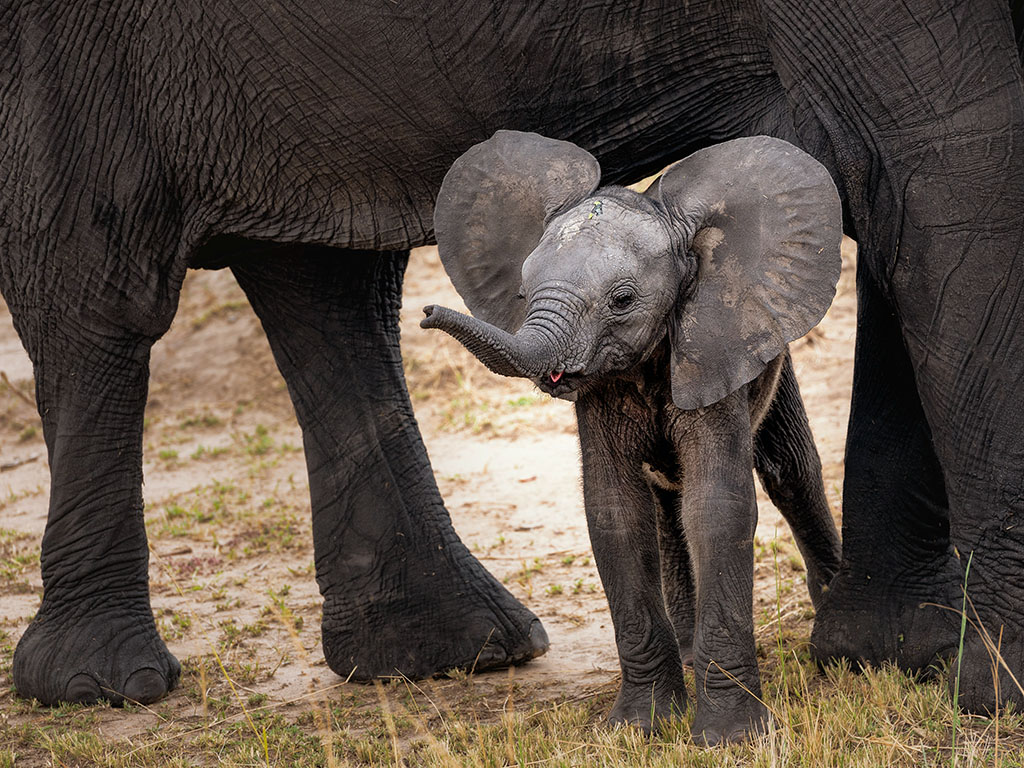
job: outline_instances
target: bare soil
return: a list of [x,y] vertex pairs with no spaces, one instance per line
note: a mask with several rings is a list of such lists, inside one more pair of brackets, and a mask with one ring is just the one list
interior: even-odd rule
[[[249,706],[283,705],[298,718],[314,700],[356,702],[374,699],[373,688],[344,683],[324,665],[319,636],[320,599],[314,579],[307,482],[300,434],[288,396],[258,322],[229,272],[190,273],[175,324],[153,350],[151,392],[145,431],[145,493],[150,541],[153,609],[170,648],[186,667],[181,687],[149,711],[98,710],[98,732],[106,738],[133,738],[165,719],[201,718],[212,697],[233,697],[220,663]],[[503,706],[495,697],[512,674],[526,700],[582,698],[614,692],[618,670],[612,627],[587,537],[580,486],[578,443],[571,404],[549,399],[527,382],[494,377],[448,337],[419,329],[420,308],[428,302],[463,308],[432,248],[414,250],[407,275],[402,321],[403,349],[410,390],[438,483],[460,535],[481,561],[544,621],[552,643],[547,655],[513,671],[427,681],[435,701],[450,702],[474,692],[484,710]],[[17,710],[16,721],[34,717],[15,704],[10,677],[10,652],[38,605],[42,589],[37,554],[46,519],[48,471],[38,418],[32,407],[32,372],[4,306],[0,320],[0,430],[0,641],[0,712]],[[823,324],[792,346],[795,366],[822,458],[828,496],[838,519],[855,324],[852,243],[848,243],[837,297]],[[759,642],[771,643],[781,619],[788,633],[808,637],[812,616],[798,553],[782,518],[760,492],[754,611]]]

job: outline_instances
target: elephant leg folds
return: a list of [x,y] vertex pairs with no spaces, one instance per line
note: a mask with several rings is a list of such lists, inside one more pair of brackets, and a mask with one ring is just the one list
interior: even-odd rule
[[[991,716],[1011,702],[1015,704],[1017,713],[1024,709],[1024,680],[1019,675],[1024,666],[1024,643],[1016,630],[1005,631],[1005,627],[981,628],[975,616],[973,621],[968,622],[963,649],[963,654],[958,673],[956,661],[952,665],[949,686],[951,693],[958,690],[960,706],[968,712]],[[972,611],[968,607],[968,617],[972,619]],[[959,674],[959,686],[957,690],[957,674]]]
[[[958,618],[950,609],[955,601],[952,586],[955,576],[946,560],[938,560],[931,566],[921,563],[914,573],[904,571],[893,581],[886,582],[879,576],[841,572],[827,594],[824,606],[818,611],[811,639],[815,659],[824,664],[846,659],[856,666],[877,666],[890,661],[909,673],[926,673],[935,662],[948,657],[956,651]],[[900,582],[905,578],[913,587]]]
[[309,469],[317,579],[324,598],[323,647],[329,666],[340,676],[363,680],[395,673],[422,678],[454,668],[487,669],[521,663],[545,652],[549,642],[539,620],[486,571],[459,540],[439,494],[411,408],[399,353],[398,314],[407,253],[372,253],[287,245],[276,252],[240,254],[231,262],[233,270],[266,329],[274,355],[288,386],[303,433]]
[[426,555],[405,565],[409,566],[408,579],[417,581],[398,596],[376,599],[363,595],[335,599],[329,592],[325,599],[322,638],[325,657],[332,671],[348,680],[367,681],[381,676],[400,675],[419,679],[454,669],[484,671],[523,663],[543,654],[550,644],[540,620],[520,604],[474,560],[457,567],[443,559],[431,562]]

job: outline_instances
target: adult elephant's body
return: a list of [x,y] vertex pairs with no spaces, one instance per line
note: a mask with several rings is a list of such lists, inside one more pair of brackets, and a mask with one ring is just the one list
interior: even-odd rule
[[[250,4],[240,3],[47,7],[19,2],[0,9],[0,211],[1,287],[33,361],[54,483],[43,551],[44,602],[15,655],[18,690],[46,701],[97,697],[101,686],[146,701],[161,694],[178,675],[149,615],[141,492],[141,431],[149,348],[171,321],[187,266],[231,266],[265,325],[303,427],[310,472],[318,580],[325,597],[324,647],[330,666],[341,674],[430,673],[458,664],[496,665],[527,659],[546,645],[535,619],[488,576],[457,540],[437,493],[408,402],[397,353],[397,309],[405,250],[430,241],[432,201],[445,170],[462,151],[501,128],[533,130],[582,145],[598,156],[607,182],[636,178],[693,148],[735,136],[765,133],[796,141],[830,167],[843,195],[851,231],[861,243],[861,319],[846,489],[846,560],[815,635],[823,652],[914,663],[935,650],[938,620],[916,609],[922,599],[952,604],[960,571],[952,559],[947,520],[960,552],[975,551],[970,592],[987,626],[1003,624],[1011,668],[1024,669],[1024,588],[1003,582],[1024,572],[1022,416],[1012,404],[1024,378],[1024,340],[1010,272],[1020,257],[1024,107],[1009,12],[995,2],[923,10],[915,19],[886,1],[788,11],[784,3],[659,3],[549,3],[529,9],[420,3]],[[971,703],[984,703],[984,652],[975,646],[966,664],[980,688],[967,687]]]

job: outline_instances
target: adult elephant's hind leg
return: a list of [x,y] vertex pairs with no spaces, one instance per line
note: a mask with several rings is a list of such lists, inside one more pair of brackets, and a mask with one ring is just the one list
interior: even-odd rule
[[914,374],[895,315],[876,286],[867,262],[868,256],[863,254],[858,265],[858,323],[852,405],[847,439],[844,490],[843,548],[840,569],[818,610],[812,636],[816,656],[824,662],[841,658],[874,665],[892,660],[908,671],[921,670],[952,649],[956,641],[953,615],[937,606],[953,606],[959,571],[949,539],[949,516],[942,474],[916,388]]
[[[956,675],[950,675],[950,687],[959,693],[959,705],[973,712],[992,713],[1009,703],[1024,708],[1024,410],[1021,406],[1024,384],[1024,239],[1020,213],[1024,206],[1024,98],[1007,99],[1014,124],[1002,126],[1005,145],[997,152],[980,140],[962,160],[973,175],[981,157],[992,163],[993,173],[970,177],[959,184],[935,184],[915,200],[949,189],[956,204],[967,201],[962,214],[971,227],[947,233],[940,213],[930,220],[920,216],[904,227],[906,247],[923,256],[902,265],[893,278],[893,290],[900,306],[909,355],[915,364],[918,387],[949,497],[949,536],[961,559],[949,613],[959,631],[960,611],[965,602],[969,620]],[[954,636],[955,649],[960,647],[960,637]]]
[[[176,304],[177,285],[170,291],[139,285],[111,297],[106,277],[97,267],[72,288],[58,284],[47,289],[44,307],[18,290],[31,283],[18,278],[17,287],[5,286],[15,323],[35,365],[37,399],[47,446],[51,473],[50,504],[41,557],[44,592],[40,608],[18,644],[12,663],[16,691],[50,705],[61,702],[130,701],[150,704],[176,685],[181,668],[157,633],[148,593],[148,553],[142,502],[142,435],[150,346],[169,324]],[[75,300],[76,292],[84,290],[89,302]]]
[[396,673],[420,678],[459,667],[481,670],[523,662],[544,652],[549,642],[539,620],[482,567],[457,537],[438,491],[408,398],[401,361],[398,324],[402,279],[409,254],[361,252],[297,246],[285,250],[239,257],[231,266],[266,329],[277,363],[287,382],[302,430],[310,481],[317,579],[324,598],[323,647],[328,664],[338,675],[363,680]]
[[[916,666],[929,652],[957,649],[963,572],[951,549],[973,559],[967,589],[978,618],[993,635],[1017,681],[1024,680],[1024,416],[1021,406],[1024,358],[1022,269],[1024,265],[1024,111],[1020,61],[1006,2],[991,0],[960,4],[934,0],[911,2],[803,3],[761,0],[773,55],[793,105],[829,128],[831,148],[864,253],[859,262],[858,297],[872,300],[865,277],[876,277],[896,314],[876,304],[870,314],[860,312],[844,503],[844,554],[839,576],[814,632],[820,653],[862,652]],[[973,709],[991,709],[999,698],[1011,697],[1024,706],[1024,693],[1006,677],[996,698],[990,658],[973,630],[965,640],[959,702]],[[860,337],[871,322],[879,332],[875,350]],[[927,609],[932,602],[954,610]]]

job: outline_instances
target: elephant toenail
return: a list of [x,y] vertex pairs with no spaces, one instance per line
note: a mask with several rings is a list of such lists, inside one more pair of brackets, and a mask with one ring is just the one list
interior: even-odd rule
[[134,671],[129,677],[125,684],[124,695],[127,700],[141,704],[148,704],[159,700],[167,691],[166,681],[161,673],[152,668],[145,668]]
[[529,642],[531,650],[527,658],[530,659],[543,655],[548,649],[550,645],[549,639],[545,629],[539,620],[534,620],[531,626],[529,634]]
[[730,744],[746,743],[750,738],[751,734],[749,730],[745,728],[739,728],[731,730],[726,738],[725,743]]
[[101,697],[101,688],[92,676],[85,673],[80,673],[73,676],[69,681],[66,687],[63,699],[67,702],[89,704],[96,703]]

